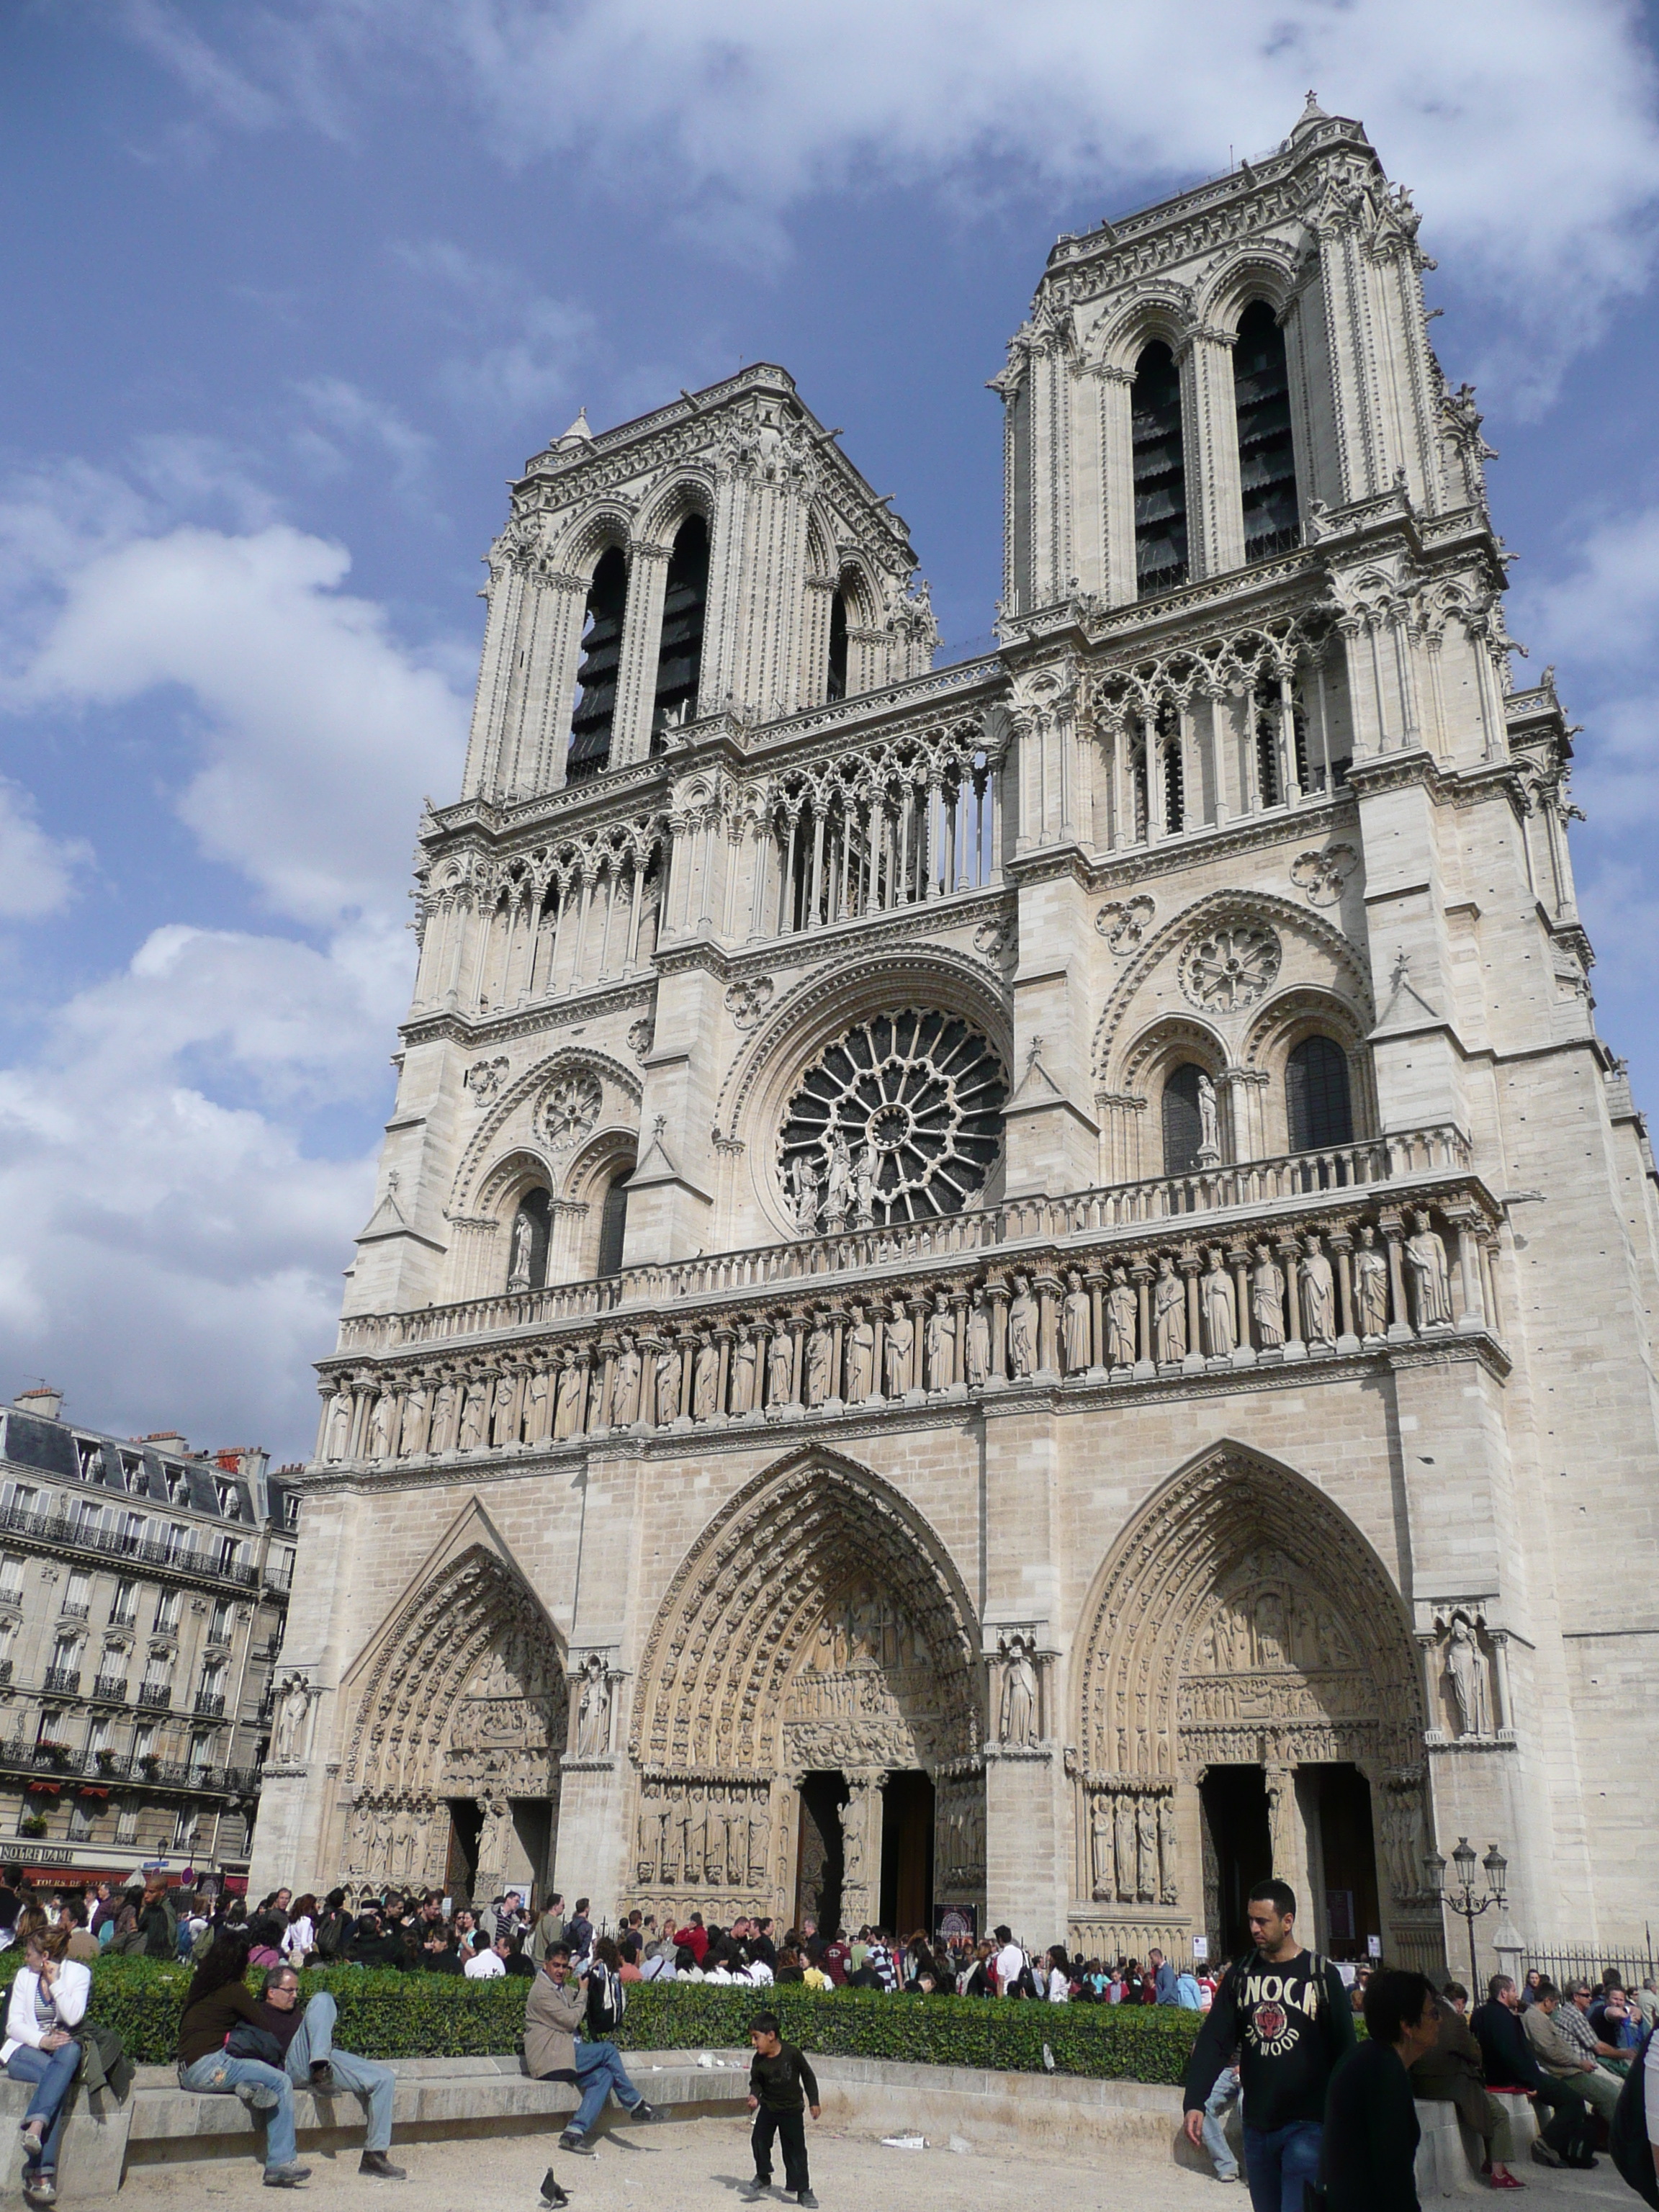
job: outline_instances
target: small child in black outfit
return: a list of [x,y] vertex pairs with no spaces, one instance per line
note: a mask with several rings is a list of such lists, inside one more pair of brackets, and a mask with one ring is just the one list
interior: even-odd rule
[[781,2138],[787,2193],[793,2192],[798,2204],[811,2210],[818,2204],[810,2185],[803,2107],[809,2107],[814,2120],[822,2117],[816,2078],[801,2050],[782,2042],[777,2014],[763,2011],[751,2022],[750,2040],[755,2054],[751,2063],[748,2106],[756,2115],[751,2136],[757,2169],[755,2180],[741,2193],[741,2201],[754,2204],[765,2197],[772,2185],[771,2150],[775,2135]]

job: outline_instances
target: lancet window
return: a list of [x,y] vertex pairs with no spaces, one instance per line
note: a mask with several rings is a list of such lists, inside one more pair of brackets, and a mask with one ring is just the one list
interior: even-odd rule
[[510,863],[484,900],[469,1004],[477,1012],[503,1011],[620,978],[647,962],[654,948],[663,884],[662,825],[619,825]]
[[596,1275],[602,1279],[614,1276],[621,1273],[626,1227],[627,1182],[634,1169],[631,1162],[613,1176],[606,1186],[601,1206]]
[[847,593],[843,589],[837,589],[831,601],[828,656],[827,701],[833,703],[847,696],[848,663],[848,629]]
[[1348,1145],[1352,1141],[1352,1120],[1347,1057],[1339,1044],[1329,1037],[1316,1033],[1304,1039],[1288,1056],[1285,1076],[1287,1118],[1291,1151],[1302,1152]]
[[1178,1176],[1190,1173],[1200,1165],[1204,1138],[1204,1123],[1200,1106],[1201,1086],[1207,1079],[1205,1071],[1194,1063],[1185,1063],[1172,1070],[1164,1085],[1162,1105],[1163,1137],[1165,1175]]
[[1291,549],[1301,542],[1291,417],[1288,370],[1283,334],[1271,306],[1257,300],[1243,311],[1234,353],[1234,376],[1246,562],[1255,562]]
[[1185,581],[1188,574],[1187,497],[1179,372],[1168,346],[1158,342],[1145,349],[1138,362],[1131,393],[1136,568],[1139,596],[1143,597],[1172,588]]
[[604,553],[596,567],[587,597],[567,769],[567,781],[574,782],[602,772],[609,763],[628,586],[627,564],[621,549],[612,546]]
[[653,710],[653,750],[661,750],[661,732],[696,718],[709,564],[708,524],[699,514],[684,520],[676,536],[667,572]]

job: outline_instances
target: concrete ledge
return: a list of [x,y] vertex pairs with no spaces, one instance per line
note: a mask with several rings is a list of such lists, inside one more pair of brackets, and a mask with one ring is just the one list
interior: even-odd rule
[[[112,2196],[119,2187],[125,2166],[132,2097],[124,2106],[103,2094],[94,2099],[78,2087],[73,2090],[61,2145],[58,2173],[60,2197],[76,2201]],[[23,2156],[19,2128],[33,2094],[32,2085],[0,2074],[0,2200],[21,2202]]]

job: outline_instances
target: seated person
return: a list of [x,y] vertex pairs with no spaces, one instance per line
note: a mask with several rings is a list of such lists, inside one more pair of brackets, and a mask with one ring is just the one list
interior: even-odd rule
[[440,1921],[429,1924],[423,1942],[418,1964],[422,1971],[459,1976],[463,1963],[452,1933],[446,1923]]
[[524,2040],[524,2070],[533,2078],[571,2081],[582,2091],[579,2109],[560,2137],[560,2148],[578,2155],[592,2155],[592,2146],[586,2140],[613,2088],[622,2106],[640,2120],[654,2121],[664,2116],[647,2102],[627,2073],[615,2043],[608,2040],[578,2041],[588,2009],[588,1979],[573,1977],[568,1948],[562,1941],[550,1945],[526,1999]]
[[1425,2101],[1449,2101],[1485,2145],[1492,2188],[1507,2190],[1522,2186],[1510,2172],[1509,2162],[1514,2154],[1509,2116],[1486,2091],[1481,2050],[1466,2018],[1469,1995],[1460,1983],[1448,1982],[1439,2009],[1436,2043],[1407,2069],[1413,2097]]
[[289,2080],[324,2096],[338,2087],[361,2097],[368,2109],[368,2130],[358,2172],[378,2179],[403,2179],[406,2171],[388,2160],[396,2076],[389,2066],[362,2059],[335,2047],[332,2039],[337,2008],[332,1995],[319,1991],[301,2007],[297,1972],[286,1964],[265,1972],[259,2010],[262,2026],[282,2046]]
[[1525,2029],[1539,2067],[1547,2076],[1566,2087],[1610,2119],[1623,2086],[1620,2079],[1598,2065],[1593,2045],[1589,2055],[1557,2019],[1562,2009],[1559,1990],[1547,1977],[1540,1981],[1537,2001],[1523,2015]]
[[65,2116],[64,2106],[82,2054],[72,2032],[84,2017],[91,1988],[91,1973],[87,1964],[70,1958],[70,1925],[61,1922],[58,1927],[35,1931],[26,1938],[23,1963],[12,1983],[4,2045],[0,2053],[8,2076],[35,2085],[21,2128],[26,2162],[22,2186],[40,2202],[53,2201],[58,2147]]
[[297,2163],[292,2086],[287,2071],[263,2059],[236,2054],[227,2046],[238,2027],[252,2027],[266,2035],[262,2009],[246,1985],[249,1947],[246,1931],[227,1929],[218,1936],[195,1972],[187,1991],[179,2024],[178,2074],[180,2087],[199,2092],[235,2094],[265,2117],[264,2184],[271,2187],[295,2188],[308,2178],[310,2168]]

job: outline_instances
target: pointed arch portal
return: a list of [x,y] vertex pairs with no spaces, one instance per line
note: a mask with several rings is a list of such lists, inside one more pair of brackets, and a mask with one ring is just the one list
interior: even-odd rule
[[983,1706],[977,1630],[969,1599],[936,1534],[911,1505],[872,1473],[833,1454],[809,1450],[757,1475],[725,1506],[678,1570],[648,1642],[634,1704],[630,1748],[640,1780],[636,1832],[623,1906],[679,1911],[712,1900],[724,1919],[742,1911],[923,1925],[934,1902],[984,1902]]
[[1092,1947],[1135,1948],[1207,1933],[1213,1957],[1239,1948],[1249,1883],[1274,1872],[1297,1889],[1306,1941],[1335,1956],[1364,1956],[1369,1935],[1385,1936],[1390,1958],[1438,1961],[1440,1927],[1423,1893],[1419,1860],[1425,1834],[1423,1697],[1408,1616],[1384,1566],[1358,1528],[1316,1485],[1265,1455],[1232,1442],[1219,1443],[1156,1492],[1123,1532],[1103,1568],[1085,1613],[1076,1680],[1076,1928]]

